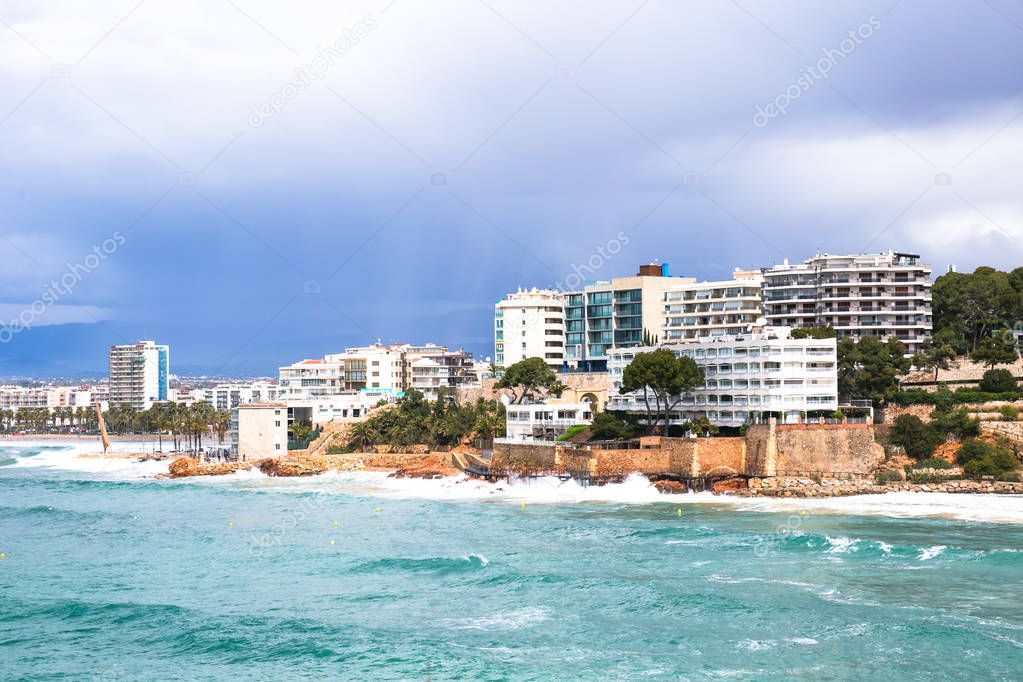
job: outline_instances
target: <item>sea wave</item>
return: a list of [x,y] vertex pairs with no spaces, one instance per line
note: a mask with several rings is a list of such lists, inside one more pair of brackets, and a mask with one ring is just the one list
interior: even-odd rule
[[478,554],[469,554],[458,558],[443,557],[411,558],[384,558],[362,563],[353,568],[351,572],[360,573],[403,572],[426,572],[440,575],[461,573],[480,570],[486,567],[491,562],[485,557]]

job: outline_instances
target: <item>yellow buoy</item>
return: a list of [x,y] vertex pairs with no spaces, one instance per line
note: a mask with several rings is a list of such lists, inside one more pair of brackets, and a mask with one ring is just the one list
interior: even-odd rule
[[228,527],[233,527],[234,525],[233,521],[229,522],[228,523]]
[[4,553],[0,553],[0,559],[4,559],[6,558],[6,554]]
[[521,508],[523,509],[525,508],[525,504],[524,501],[521,505]]
[[338,522],[336,521],[334,521],[333,526],[334,529],[338,528]]
[[335,540],[331,539],[333,540],[330,540],[330,544],[333,545],[335,544]]
[[375,510],[375,512],[379,513],[381,510],[378,506]]
[[681,508],[678,508],[677,513],[677,514],[680,518],[683,514],[683,512]]

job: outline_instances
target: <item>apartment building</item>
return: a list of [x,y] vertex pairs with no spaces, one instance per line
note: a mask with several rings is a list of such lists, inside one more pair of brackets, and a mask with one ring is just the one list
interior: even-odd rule
[[663,309],[664,317],[658,340],[663,343],[677,343],[721,336],[732,336],[744,333],[762,316],[761,295],[761,271],[736,269],[731,280],[699,282],[690,278],[676,278],[671,280],[665,292]]
[[915,353],[930,336],[932,329],[931,288],[931,267],[921,262],[919,255],[889,251],[885,253],[838,256],[821,253],[801,264],[784,263],[763,269],[762,297],[764,314],[769,324],[799,327],[828,325],[834,328],[839,338],[859,338],[873,335],[883,339],[896,338],[906,344],[907,356]]
[[477,374],[472,354],[461,349],[454,351],[436,344],[398,344],[387,346],[376,344],[369,346],[348,348],[343,353],[331,354],[321,359],[307,359],[279,369],[278,398],[290,402],[294,400],[308,400],[360,391],[398,395],[417,384],[429,395],[436,396],[441,386],[452,388],[477,383]]
[[583,290],[565,293],[565,356],[568,366],[586,371],[606,371],[608,354],[611,349],[641,346],[645,336],[652,338],[660,333],[664,322],[664,301],[666,293],[675,280],[670,277],[668,265],[641,265],[636,276],[616,278],[587,285]]
[[506,367],[525,359],[536,357],[543,358],[548,365],[555,369],[562,368],[565,358],[565,297],[560,291],[533,289],[526,291],[521,289],[495,304],[495,326],[494,330],[495,364]]
[[199,400],[207,403],[218,410],[231,410],[241,404],[271,402],[277,402],[279,389],[276,383],[268,381],[256,381],[245,383],[224,383],[209,387],[192,389],[190,400]]
[[0,391],[0,409],[16,411],[20,409],[35,409],[46,408],[52,410],[59,407],[81,407],[92,408],[94,399],[101,400],[105,408],[106,398],[105,393],[95,393],[87,387],[49,386],[34,387],[12,386],[1,386]]
[[[796,423],[809,412],[830,412],[838,409],[836,340],[791,339],[789,328],[763,327],[746,334],[708,338],[687,343],[665,346],[678,356],[690,357],[705,370],[705,384],[683,398],[669,421],[674,424],[705,417],[715,425],[737,427],[747,423],[761,422],[774,415],[785,423]],[[646,415],[646,408],[641,392],[622,394],[621,385],[624,370],[638,353],[653,351],[653,347],[612,350],[609,356],[609,400],[607,409]]]
[[109,350],[109,384],[111,404],[130,404],[137,412],[146,410],[158,401],[167,401],[169,393],[169,346],[159,345],[150,340],[143,340],[134,344],[122,345],[112,345]]

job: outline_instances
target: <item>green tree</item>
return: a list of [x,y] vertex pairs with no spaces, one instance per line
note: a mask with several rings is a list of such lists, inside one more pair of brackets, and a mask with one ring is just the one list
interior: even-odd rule
[[976,348],[970,356],[970,360],[992,368],[1000,364],[1010,364],[1016,361],[1018,357],[1015,338],[1010,331],[1000,331],[992,334],[980,340]]
[[977,350],[982,340],[990,335],[993,330],[1006,328],[1023,316],[1023,272],[1018,269],[1008,274],[989,267],[979,267],[972,274],[951,272],[938,277],[932,288],[932,300],[934,332],[938,334],[947,331],[957,339],[957,350],[961,353],[971,353]]
[[801,327],[792,329],[789,336],[793,339],[822,339],[835,338],[837,334],[835,330],[830,326],[812,326],[808,327]]
[[606,411],[595,414],[590,428],[592,437],[597,440],[622,440],[630,438],[634,435],[634,427],[617,413],[612,411]]
[[981,391],[993,393],[1005,393],[1017,391],[1017,382],[1011,371],[1004,369],[990,369],[985,371],[979,385]]
[[957,357],[957,353],[954,340],[949,338],[949,334],[945,333],[933,336],[924,343],[919,351],[912,357],[912,364],[920,370],[934,370],[934,381],[938,381],[939,370],[949,370],[951,361]]
[[978,436],[980,432],[980,423],[978,419],[970,417],[968,410],[964,407],[946,410],[936,409],[931,413],[931,420],[929,428],[943,440],[950,437],[960,440]]
[[[648,423],[655,430],[661,421],[667,427],[671,412],[682,400],[684,396],[704,383],[704,372],[693,359],[685,356],[678,357],[670,350],[663,348],[650,352],[637,354],[623,372],[621,391],[627,393],[642,391],[647,413]],[[656,411],[650,405],[651,393],[655,399]],[[659,417],[653,419],[655,411]]]
[[517,362],[506,369],[503,377],[495,384],[495,388],[511,390],[514,404],[519,404],[525,399],[543,398],[549,395],[560,396],[566,387],[560,383],[556,375],[542,358],[534,357]]
[[990,443],[975,439],[970,439],[963,443],[957,455],[957,461],[963,466],[964,474],[971,478],[978,478],[982,476],[992,476],[996,478],[1019,468],[1019,461],[1013,453],[1003,445]]
[[933,454],[935,449],[944,439],[936,430],[929,428],[918,416],[907,414],[903,414],[896,417],[889,435],[889,441],[894,445],[903,447],[907,455],[912,458],[918,460],[926,459]]
[[888,402],[899,389],[898,376],[906,373],[910,367],[910,362],[905,356],[905,345],[896,339],[890,339],[885,343],[875,337],[867,336],[858,341],[848,338],[838,340],[838,391],[841,396],[853,399],[871,399],[875,405],[882,405]]

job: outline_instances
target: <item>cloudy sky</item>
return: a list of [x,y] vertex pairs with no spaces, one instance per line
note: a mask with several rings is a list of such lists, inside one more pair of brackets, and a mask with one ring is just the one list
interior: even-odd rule
[[674,274],[725,279],[734,267],[808,258],[818,251],[917,250],[941,273],[953,262],[963,271],[985,264],[1008,268],[1023,264],[1023,3],[1012,0],[950,0],[937,11],[925,0],[869,2],[648,1],[394,0],[283,3],[260,0],[62,0],[0,2],[0,319],[29,321],[0,330],[0,375],[104,370],[107,344],[148,337],[172,344],[172,370],[189,373],[272,374],[280,363],[371,341],[434,341],[492,354],[492,303],[510,289],[560,282],[622,232],[629,244],[599,268],[596,278],[632,274],[640,262],[668,261]]

